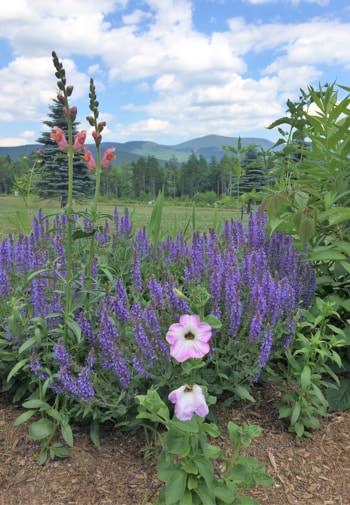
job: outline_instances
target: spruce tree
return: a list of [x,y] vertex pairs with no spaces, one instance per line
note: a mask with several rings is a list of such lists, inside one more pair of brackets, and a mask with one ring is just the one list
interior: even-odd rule
[[[49,198],[56,197],[60,197],[64,200],[67,194],[68,182],[67,157],[65,153],[59,150],[55,141],[51,140],[50,135],[51,131],[54,126],[58,126],[64,131],[67,137],[67,123],[62,104],[57,98],[53,98],[53,104],[49,106],[48,120],[42,122],[51,129],[48,131],[43,131],[38,142],[44,146],[40,151],[40,157],[42,169],[42,174],[38,186],[38,194],[43,197]],[[92,181],[88,173],[86,163],[82,161],[79,154],[75,154],[74,159],[74,196],[78,197],[91,194],[92,190]],[[73,136],[76,132],[78,122],[73,122]]]

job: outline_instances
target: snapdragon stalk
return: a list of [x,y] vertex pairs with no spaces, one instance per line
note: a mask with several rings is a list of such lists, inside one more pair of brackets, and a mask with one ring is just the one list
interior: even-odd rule
[[66,253],[66,270],[65,293],[64,324],[63,339],[65,346],[68,341],[68,320],[71,312],[72,300],[73,255],[73,170],[73,160],[74,156],[73,143],[73,121],[69,107],[69,103],[68,99],[73,90],[73,86],[67,86],[65,71],[55,52],[52,52],[53,62],[56,69],[57,84],[59,91],[58,100],[64,105],[67,124],[68,140],[67,148],[68,168],[68,183],[67,204],[65,208],[65,213],[67,217]]

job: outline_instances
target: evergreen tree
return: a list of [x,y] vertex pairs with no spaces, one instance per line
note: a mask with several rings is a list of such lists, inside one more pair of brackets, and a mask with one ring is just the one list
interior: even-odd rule
[[[51,140],[50,135],[51,131],[44,131],[37,141],[45,147],[40,151],[42,166],[42,176],[38,184],[38,192],[40,196],[47,197],[55,197],[59,196],[65,198],[67,194],[68,184],[68,180],[67,157],[65,153],[59,150],[55,141]],[[74,196],[81,196],[91,194],[92,190],[92,181],[88,173],[86,163],[81,160],[79,154],[75,154],[74,159]],[[42,122],[52,130],[53,126],[58,126],[64,131],[67,137],[67,123],[61,102],[56,97],[49,108],[48,119]],[[73,136],[77,130],[77,122],[73,122]]]

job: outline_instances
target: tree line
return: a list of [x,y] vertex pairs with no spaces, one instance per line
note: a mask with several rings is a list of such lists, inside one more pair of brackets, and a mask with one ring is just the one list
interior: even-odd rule
[[[263,188],[269,181],[269,169],[265,153],[253,145],[242,148],[240,139],[237,146],[226,146],[226,154],[218,161],[214,156],[209,161],[203,156],[192,153],[186,162],[180,162],[174,157],[164,163],[153,156],[141,157],[133,162],[113,166],[102,174],[101,193],[105,197],[143,199],[154,199],[160,190],[164,189],[165,197],[174,199],[183,197],[192,198],[198,194],[206,193],[209,200],[225,195],[234,196]],[[34,191],[38,196],[46,198],[64,197],[67,189],[67,166],[66,155],[59,150],[55,142],[50,139],[50,131],[45,130],[38,140],[42,147],[28,157],[24,157],[14,162],[7,156],[0,157],[0,193],[9,193],[24,187],[28,172],[35,166],[36,173]],[[76,196],[90,196],[93,186],[92,182],[93,174],[88,172],[86,165],[81,159],[75,157],[74,166],[74,184]],[[51,129],[56,124],[65,131],[67,127],[62,104],[55,98],[49,109],[48,118],[43,123]],[[77,122],[73,126],[74,134],[77,129]]]

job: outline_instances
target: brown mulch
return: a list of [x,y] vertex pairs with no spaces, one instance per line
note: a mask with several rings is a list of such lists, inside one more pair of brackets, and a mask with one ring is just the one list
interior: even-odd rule
[[[13,428],[13,421],[21,411],[0,400],[0,505],[18,505],[22,503],[29,505],[148,505],[154,502],[159,488],[153,461],[144,459],[141,450],[145,443],[141,434],[133,434],[112,430],[103,434],[101,449],[96,449],[91,443],[87,434],[79,429],[75,430],[75,445],[70,459],[51,462],[42,467],[37,464],[38,449],[26,435],[26,427]],[[286,431],[285,425],[278,419],[267,397],[257,405],[228,408],[221,417],[222,427],[230,420],[240,423],[247,422],[259,424],[264,430],[263,435],[253,443],[249,452],[266,464],[274,482],[272,487],[255,489],[251,495],[263,504],[274,505],[350,505],[350,412],[334,413],[322,421],[321,429],[310,438],[297,443],[294,436]],[[224,438],[219,445],[226,443]]]

